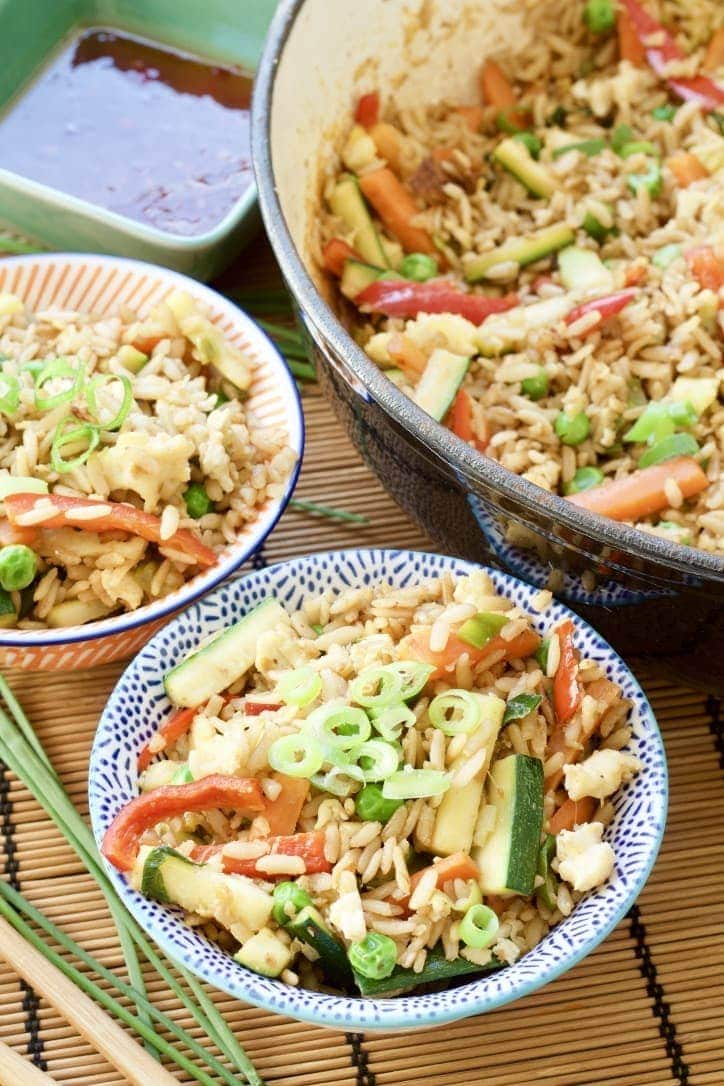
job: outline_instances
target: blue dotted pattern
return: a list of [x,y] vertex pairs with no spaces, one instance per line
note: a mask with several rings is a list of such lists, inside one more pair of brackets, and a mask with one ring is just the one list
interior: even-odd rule
[[[107,864],[110,877],[129,910],[166,953],[200,977],[233,996],[264,1008],[305,1021],[349,1031],[412,1028],[434,1025],[488,1011],[534,991],[580,961],[604,939],[632,905],[644,885],[657,854],[665,824],[667,804],[667,769],[662,739],[648,701],[629,669],[600,636],[557,601],[533,620],[540,633],[564,618],[572,618],[577,629],[576,642],[583,654],[595,660],[633,703],[631,751],[642,760],[645,769],[614,797],[615,817],[605,832],[616,852],[616,873],[608,885],[587,895],[567,918],[517,963],[448,991],[390,999],[368,1000],[322,994],[289,987],[248,971],[183,922],[180,911],[149,900],[130,888],[125,878]],[[292,610],[308,595],[386,580],[401,588],[448,571],[462,576],[479,567],[457,559],[419,552],[388,550],[349,550],[300,558],[262,569],[223,586],[173,620],[137,655],[116,685],[99,725],[90,760],[89,801],[93,828],[98,843],[119,808],[137,794],[136,754],[171,710],[162,683],[164,673],[182,659],[201,639],[237,619],[270,594]],[[529,611],[536,590],[499,571],[487,570],[498,590]]]

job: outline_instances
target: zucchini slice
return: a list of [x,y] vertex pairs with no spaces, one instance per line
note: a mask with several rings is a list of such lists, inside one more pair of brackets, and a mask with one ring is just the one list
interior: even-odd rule
[[576,290],[589,292],[594,290],[611,291],[614,285],[612,273],[603,263],[600,258],[594,251],[574,246],[569,246],[560,251],[558,258],[558,267],[561,280],[567,290]]
[[493,153],[493,159],[501,165],[519,181],[531,194],[548,199],[558,187],[557,182],[544,165],[536,161],[531,155],[524,143],[513,138],[503,139]]
[[385,268],[391,267],[386,253],[363,198],[356,177],[350,174],[345,174],[340,177],[329,198],[330,207],[333,213],[342,219],[353,235],[352,243],[355,249],[367,263]]
[[430,357],[420,380],[415,390],[414,398],[418,405],[435,419],[440,421],[448,411],[469,368],[470,359],[438,347]]
[[295,918],[290,920],[285,926],[289,933],[315,950],[319,956],[319,961],[329,983],[338,988],[348,988],[352,980],[351,969],[344,946],[328,928],[318,910],[310,905],[302,909]]
[[487,800],[495,809],[495,822],[493,830],[483,844],[473,851],[473,857],[481,872],[480,884],[483,893],[496,895],[517,894],[528,896],[533,893],[540,845],[543,819],[543,764],[539,759],[517,753],[493,763],[487,788]]
[[565,224],[555,224],[532,234],[519,238],[510,239],[492,251],[479,255],[465,267],[465,277],[468,281],[473,282],[486,278],[489,271],[496,266],[504,263],[513,262],[523,266],[541,259],[573,243],[575,238],[574,231]]
[[501,963],[494,959],[486,966],[477,965],[461,957],[448,961],[441,947],[437,946],[429,952],[423,971],[417,973],[413,970],[396,966],[389,978],[371,979],[355,972],[354,979],[362,995],[371,998],[388,996],[412,990],[419,986],[490,971],[500,967]]
[[268,928],[263,928],[248,939],[234,956],[237,962],[258,974],[268,977],[278,977],[290,964],[293,956],[289,946],[283,942]]
[[365,288],[385,274],[385,269],[348,258],[344,265],[340,286],[340,290],[347,298],[354,300]]

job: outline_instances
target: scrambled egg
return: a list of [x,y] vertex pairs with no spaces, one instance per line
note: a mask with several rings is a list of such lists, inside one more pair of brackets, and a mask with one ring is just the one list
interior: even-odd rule
[[575,801],[587,796],[602,800],[616,792],[622,783],[629,781],[642,767],[642,763],[635,756],[616,750],[603,749],[595,752],[580,764],[571,764],[564,766],[566,792]]
[[155,511],[161,501],[170,499],[190,480],[190,460],[195,452],[193,444],[183,435],[170,436],[165,434],[153,435],[142,433],[122,433],[114,446],[106,448],[97,454],[97,461],[103,472],[110,492],[121,490],[130,490],[142,497],[146,512]]
[[560,876],[577,891],[583,892],[603,884],[610,876],[614,867],[614,851],[609,843],[602,841],[603,825],[598,822],[585,823],[570,831],[561,831],[557,837],[557,856]]

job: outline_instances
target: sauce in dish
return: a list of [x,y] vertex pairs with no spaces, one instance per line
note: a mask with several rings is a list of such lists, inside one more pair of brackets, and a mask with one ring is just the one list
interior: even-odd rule
[[86,30],[58,55],[0,119],[1,165],[5,168],[166,232],[191,236],[206,232],[222,220],[251,182],[249,134],[250,77],[238,69],[226,68],[106,29]]

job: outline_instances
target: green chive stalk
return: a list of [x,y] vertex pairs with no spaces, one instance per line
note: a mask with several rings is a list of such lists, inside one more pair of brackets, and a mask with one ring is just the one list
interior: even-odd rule
[[289,505],[297,510],[337,521],[366,525],[370,523],[369,518],[364,515],[302,499],[291,499]]

